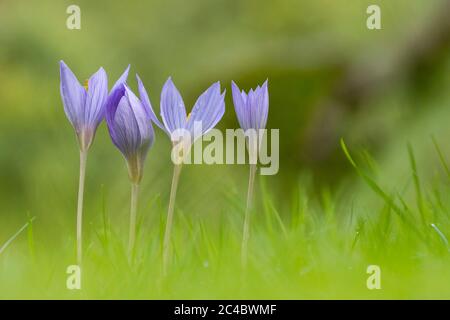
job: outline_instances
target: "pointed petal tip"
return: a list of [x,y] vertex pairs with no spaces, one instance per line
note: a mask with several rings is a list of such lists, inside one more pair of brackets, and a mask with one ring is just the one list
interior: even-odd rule
[[60,60],[60,64],[59,62],[60,67],[60,71],[70,70],[70,69],[67,65],[63,60]]
[[206,91],[211,90],[215,93],[213,94],[220,94],[220,81],[216,81],[218,82],[214,82]]
[[124,80],[126,83],[128,76],[131,66],[129,63],[127,67],[120,77],[118,81],[120,80]]
[[100,67],[97,71],[97,73],[101,73],[102,75],[106,76],[106,72],[104,68],[102,67]]
[[173,89],[177,90],[175,85],[171,76],[170,75],[166,81],[163,86],[163,90],[173,90]]
[[121,85],[124,90],[128,92],[131,91],[131,90],[128,85],[127,83],[122,83]]

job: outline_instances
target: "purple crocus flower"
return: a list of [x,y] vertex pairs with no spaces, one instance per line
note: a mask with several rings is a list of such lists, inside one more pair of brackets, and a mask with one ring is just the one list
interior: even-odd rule
[[[164,85],[161,93],[160,110],[162,123],[156,116],[153,110],[142,82],[138,78],[138,85],[142,103],[146,104],[151,112],[150,115],[155,124],[168,134],[175,148],[180,143],[188,148],[196,139],[205,134],[215,126],[221,119],[225,111],[225,105],[224,100],[225,92],[220,93],[220,82],[214,83],[203,93],[198,98],[190,114],[188,116],[181,96],[170,76]],[[177,187],[181,170],[181,163],[175,162],[171,189],[168,209],[168,213],[163,245],[163,273],[166,274],[169,261],[169,256],[171,232]],[[189,140],[178,140],[186,133],[190,134]]]
[[252,207],[252,202],[255,176],[257,167],[257,160],[258,150],[261,146],[260,141],[266,125],[268,113],[269,101],[267,79],[262,86],[258,86],[255,90],[250,90],[247,94],[239,89],[237,85],[232,80],[232,92],[235,109],[238,120],[241,127],[245,132],[246,137],[248,138],[247,143],[250,159],[250,170],[247,197],[247,203],[245,213],[243,231],[243,235],[241,247],[241,257],[242,265],[245,267],[247,263],[248,244],[250,232],[250,214]]
[[[80,152],[79,187],[78,193],[77,214],[77,229],[76,233],[77,241],[77,262],[81,266],[82,258],[82,220],[85,176],[88,151],[93,141],[97,128],[104,118],[105,110],[105,105],[108,95],[108,86],[106,73],[102,67],[86,81],[83,87],[68,66],[62,61],[60,61],[60,90],[65,112],[67,117],[75,130],[79,146]],[[127,76],[128,68],[117,83],[122,83]]]
[[269,103],[267,79],[262,86],[258,86],[255,90],[250,89],[247,95],[242,89],[242,92],[233,80],[232,83],[232,93],[236,114],[241,128],[245,130],[252,129],[258,130],[265,128],[267,120]]
[[139,183],[142,177],[144,162],[148,152],[154,141],[154,133],[151,121],[151,106],[147,96],[145,103],[138,98],[130,89],[125,82],[116,85],[118,86],[113,88],[106,104],[106,120],[111,138],[114,144],[120,151],[127,161],[131,181],[135,183]]
[[145,160],[149,150],[154,141],[154,133],[151,121],[151,106],[147,94],[143,102],[130,89],[126,83],[126,76],[123,76],[111,92],[106,103],[106,121],[111,138],[114,144],[120,151],[126,159],[131,186],[130,226],[128,250],[130,258],[132,258],[134,248],[136,223],[138,191],[140,182],[142,178]]
[[[178,130],[185,130],[192,135],[192,142],[201,135],[205,134],[215,126],[221,119],[225,111],[225,105],[224,101],[225,91],[221,94],[220,89],[220,82],[214,83],[203,93],[199,96],[191,112],[188,117],[182,97],[175,86],[170,76],[164,85],[161,93],[160,108],[162,123],[156,116],[151,106],[146,92],[141,80],[138,79],[139,90],[143,103],[147,104],[151,112],[152,121],[165,132],[174,140],[173,134]],[[195,126],[201,124],[201,131],[197,132]]]
[[78,139],[80,149],[84,151],[88,150],[94,138],[97,127],[102,121],[104,116],[105,104],[108,94],[108,85],[107,76],[105,71],[102,67],[88,79],[82,86],[76,77],[67,65],[62,61],[60,61],[60,78],[61,76],[60,88],[64,109],[67,117],[74,128]]

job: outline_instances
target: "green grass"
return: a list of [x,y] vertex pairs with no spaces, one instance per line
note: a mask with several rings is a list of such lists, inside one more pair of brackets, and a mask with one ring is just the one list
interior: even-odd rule
[[[111,211],[106,202],[106,188],[102,186],[99,220],[84,227],[94,234],[84,245],[84,266],[82,272],[82,291],[70,291],[65,288],[67,266],[74,263],[75,253],[74,229],[58,230],[61,234],[67,234],[63,241],[49,246],[36,240],[31,219],[26,232],[18,236],[0,256],[0,298],[113,298],[164,299],[267,298],[271,299],[336,298],[370,299],[389,298],[449,298],[450,250],[448,239],[450,232],[450,181],[445,157],[433,137],[442,168],[442,175],[430,185],[422,186],[412,146],[408,146],[410,170],[416,196],[408,198],[400,192],[388,192],[377,182],[369,168],[373,165],[359,165],[341,139],[341,146],[350,164],[379,199],[378,204],[369,210],[363,205],[355,205],[350,194],[337,195],[325,190],[319,199],[311,196],[309,179],[299,179],[298,187],[293,191],[291,204],[282,206],[273,198],[270,181],[273,177],[258,176],[256,205],[252,220],[248,268],[242,271],[240,260],[240,245],[245,201],[231,188],[222,195],[221,203],[227,204],[215,216],[199,218],[184,210],[181,202],[176,204],[172,260],[167,278],[162,278],[161,250],[167,204],[157,195],[139,209],[137,245],[134,260],[131,264],[126,256],[126,229],[111,222]],[[373,263],[381,267],[381,290],[368,290],[366,268]],[[364,153],[360,159],[369,159]]]

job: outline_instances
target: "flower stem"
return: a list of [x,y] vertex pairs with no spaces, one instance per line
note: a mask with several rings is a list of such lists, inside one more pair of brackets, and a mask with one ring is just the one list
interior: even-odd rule
[[77,238],[77,262],[79,266],[81,266],[82,260],[82,225],[83,203],[84,192],[85,176],[87,156],[87,150],[80,150],[80,158],[79,181],[78,199],[77,208],[77,230],[76,234]]
[[242,243],[241,250],[241,258],[242,266],[245,268],[247,264],[248,254],[248,244],[250,228],[250,215],[252,208],[252,203],[254,184],[256,169],[257,169],[256,164],[250,164],[249,182],[248,187],[247,198],[247,202],[245,214]]
[[182,165],[180,164],[175,164],[174,168],[171,188],[168,212],[163,245],[163,275],[167,275],[167,269],[169,261],[170,246],[172,223],[173,225],[173,217],[175,201],[178,183]]
[[131,199],[130,214],[129,237],[128,252],[130,259],[131,259],[133,252],[135,243],[136,231],[136,224],[137,206],[138,200],[139,184],[135,183],[131,183]]

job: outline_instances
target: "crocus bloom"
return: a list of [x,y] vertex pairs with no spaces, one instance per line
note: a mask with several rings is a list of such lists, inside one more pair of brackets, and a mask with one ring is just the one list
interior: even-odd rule
[[147,96],[145,102],[140,100],[130,89],[125,83],[121,83],[112,90],[106,105],[106,119],[110,135],[113,142],[123,155],[127,161],[129,172],[129,176],[132,182],[138,184],[142,178],[144,162],[148,152],[154,141],[154,133],[151,121],[151,106]]
[[250,212],[252,208],[252,201],[255,177],[257,165],[257,155],[260,144],[260,138],[266,125],[269,105],[267,79],[262,86],[258,86],[255,90],[250,90],[247,94],[239,89],[237,85],[232,80],[232,90],[233,100],[237,117],[240,125],[248,138],[248,145],[250,160],[250,170],[247,197],[247,202],[244,221],[241,254],[241,260],[244,267],[246,266],[247,262],[248,243],[250,231]]
[[108,93],[108,89],[106,72],[101,68],[85,82],[84,86],[81,85],[76,77],[66,64],[60,60],[60,90],[65,112],[67,117],[75,130],[80,150],[80,160],[79,183],[77,210],[77,230],[76,234],[77,240],[77,262],[81,266],[82,258],[82,220],[84,189],[85,174],[88,149],[92,143],[97,128],[103,119],[104,115],[105,105]]
[[[162,119],[162,123],[157,118],[151,106],[146,92],[142,82],[138,79],[139,90],[142,100],[150,109],[153,122],[164,131],[173,139],[173,134],[178,130],[185,130],[190,133],[193,138],[192,142],[201,135],[205,134],[215,126],[221,119],[225,111],[225,105],[224,101],[225,91],[221,94],[220,89],[220,82],[214,83],[203,93],[198,98],[193,108],[191,113],[187,116],[185,105],[179,92],[172,81],[170,76],[163,87],[161,94],[160,107],[160,111]],[[201,132],[195,132],[194,127],[195,124],[201,124]]]
[[[141,98],[143,103],[147,105],[151,111],[151,117],[154,123],[167,133],[171,139],[175,147],[180,141],[188,148],[198,138],[213,128],[223,116],[225,109],[224,96],[226,92],[220,93],[220,83],[217,82],[212,85],[203,93],[198,98],[189,116],[187,116],[185,105],[179,92],[170,77],[164,85],[162,90],[160,104],[160,110],[162,122],[158,120],[151,106],[146,92],[142,83],[138,78],[138,84]],[[181,163],[175,163],[171,189],[168,209],[168,213],[163,245],[163,274],[166,274],[168,265],[170,238],[177,187],[181,168]],[[186,132],[190,135],[189,140],[185,140],[178,141],[180,132]],[[200,126],[201,130],[197,130]],[[186,141],[190,144],[186,145]]]
[[65,63],[61,60],[60,65],[60,75],[61,79],[60,88],[61,94],[66,115],[74,128],[77,136],[79,145],[81,150],[87,150],[92,143],[97,128],[103,119],[105,108],[105,104],[108,94],[108,85],[106,72],[101,68],[87,80],[83,87],[73,73]]
[[250,89],[247,95],[242,89],[242,92],[232,80],[232,93],[236,114],[241,128],[245,130],[252,129],[258,130],[265,128],[267,120],[269,103],[268,98],[268,90],[267,79],[262,86],[258,86],[255,90]]
[[129,243],[128,248],[130,259],[132,259],[134,248],[135,238],[137,207],[138,191],[140,182],[142,178],[145,160],[149,150],[154,141],[154,133],[151,121],[150,103],[146,95],[147,100],[143,103],[130,89],[126,83],[126,76],[123,76],[118,84],[113,88],[106,104],[106,119],[110,135],[114,145],[118,148],[125,158],[127,162],[129,176],[131,183],[131,198],[130,221]]

